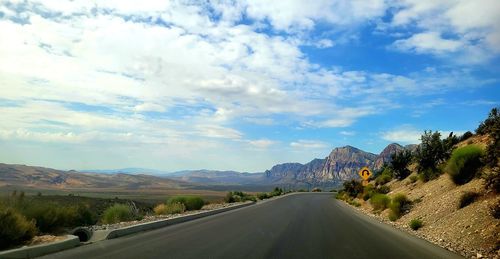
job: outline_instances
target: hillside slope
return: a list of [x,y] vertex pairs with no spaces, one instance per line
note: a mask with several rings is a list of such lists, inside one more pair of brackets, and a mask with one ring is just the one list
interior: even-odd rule
[[[404,180],[393,180],[384,185],[391,191],[387,194],[392,200],[396,195],[404,194],[412,203],[410,208],[398,219],[393,222],[389,221],[390,208],[380,211],[375,211],[372,205],[372,199],[366,200],[362,199],[363,193],[349,203],[358,205],[363,212],[375,216],[381,220],[411,232],[445,248],[455,251],[469,258],[500,258],[500,219],[495,218],[490,209],[500,204],[500,196],[492,191],[485,188],[485,183],[483,179],[477,177],[469,182],[462,185],[456,185],[445,172],[436,179],[425,182],[419,181],[413,165],[409,167],[415,171]],[[475,136],[470,139],[457,144],[457,148],[472,144],[484,146],[489,142],[487,136]],[[477,195],[475,200],[461,209],[459,205],[463,194],[472,192]],[[409,222],[417,218],[423,222],[423,226],[416,231],[410,229]],[[376,185],[375,181],[371,181],[370,184]],[[481,170],[491,170],[486,167]]]

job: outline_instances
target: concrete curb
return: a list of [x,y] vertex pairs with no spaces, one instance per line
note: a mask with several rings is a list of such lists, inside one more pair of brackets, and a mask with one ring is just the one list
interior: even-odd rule
[[11,259],[32,258],[37,257],[56,252],[72,248],[80,245],[79,237],[71,235],[67,235],[67,239],[50,243],[37,245],[28,247],[24,247],[0,252],[0,259]]
[[109,231],[95,231],[94,236],[89,242],[94,242],[106,239],[112,239],[136,233],[155,229],[188,221],[229,211],[249,206],[255,204],[254,202],[247,203],[229,207],[208,211],[190,215],[180,217],[149,222]]

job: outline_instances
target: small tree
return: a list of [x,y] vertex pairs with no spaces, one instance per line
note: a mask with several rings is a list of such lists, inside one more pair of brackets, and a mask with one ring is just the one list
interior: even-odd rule
[[500,169],[499,165],[500,153],[500,117],[499,108],[493,108],[490,112],[488,117],[485,121],[481,123],[476,131],[477,133],[482,135],[489,134],[491,138],[491,142],[487,146],[483,158],[482,162],[488,167],[483,176],[485,180],[485,184],[488,189],[492,190],[497,193],[500,193]]
[[487,119],[485,121],[481,122],[477,129],[476,128],[476,133],[480,135],[490,134],[493,130],[494,131],[500,127],[500,117],[499,108],[493,108],[490,112]]
[[[423,176],[422,180],[427,181],[433,179],[439,175],[438,165],[446,160],[449,156],[449,152],[450,144],[444,144],[445,141],[441,141],[441,135],[439,132],[425,131],[421,138],[421,143],[417,149],[415,153],[415,159],[417,163],[417,169],[419,173]],[[448,142],[452,143],[454,141],[450,139]],[[447,138],[453,138],[452,134]]]
[[405,151],[397,152],[391,155],[392,160],[391,161],[390,167],[392,168],[394,177],[395,177],[400,180],[401,180],[407,177],[411,172],[408,168],[407,168],[410,163],[412,159],[412,155],[410,151],[408,150],[403,150]]

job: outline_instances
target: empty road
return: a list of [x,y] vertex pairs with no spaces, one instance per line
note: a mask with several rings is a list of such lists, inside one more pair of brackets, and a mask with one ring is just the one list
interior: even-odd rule
[[334,199],[331,193],[307,193],[291,195],[264,203],[163,228],[116,239],[108,240],[49,255],[44,258],[101,258],[105,259],[120,258],[247,258],[417,258],[462,258],[457,255],[425,241],[381,223],[356,211],[345,204]]

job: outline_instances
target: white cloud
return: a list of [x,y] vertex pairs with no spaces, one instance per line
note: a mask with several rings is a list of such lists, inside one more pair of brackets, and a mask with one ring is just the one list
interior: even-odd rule
[[[420,139],[423,133],[424,135],[424,130],[418,130],[411,126],[407,125],[404,125],[400,127],[390,131],[382,132],[381,135],[382,139],[387,141],[399,143],[404,144],[418,144],[422,141]],[[463,130],[449,131],[451,130],[437,130],[441,134],[441,138],[446,138],[452,131],[454,135],[459,136],[466,132]]]
[[[451,60],[457,60],[462,63],[467,64],[482,63],[489,60],[500,52],[500,14],[500,2],[493,0],[485,0],[471,1],[463,0],[455,1],[449,0],[443,1],[421,0],[404,0],[398,2],[389,28],[403,28],[413,26],[418,28],[418,32],[404,39],[397,40],[394,45],[401,50],[440,55],[444,53],[455,52],[453,56],[446,56]],[[444,34],[451,35],[444,39]]]
[[249,144],[257,148],[261,148],[264,149],[269,147],[277,143],[278,142],[270,140],[268,139],[260,139],[256,140],[252,140],[248,141]]
[[340,134],[346,136],[352,136],[356,135],[356,132],[352,131],[341,131]]
[[312,140],[296,140],[298,141],[291,142],[290,145],[291,147],[301,149],[323,149],[328,147],[328,143],[322,142],[324,141]]
[[398,49],[406,51],[414,51],[418,53],[425,53],[442,54],[450,52],[454,52],[462,48],[462,43],[456,40],[444,39],[436,32],[425,32],[412,35],[410,38],[398,40],[394,42],[394,46]]
[[403,126],[403,127],[391,131],[383,132],[382,135],[382,139],[392,142],[395,142],[405,144],[417,144],[420,142],[420,138],[423,133],[423,131],[415,129],[411,127],[407,126]]
[[166,111],[166,108],[163,106],[158,104],[150,103],[141,103],[143,104],[136,105],[133,109],[139,112],[151,111],[158,112],[162,112]]
[[[9,107],[0,105],[1,136],[4,140],[19,140],[36,142],[94,144],[100,141],[115,142],[109,148],[127,146],[154,145],[160,158],[178,148],[179,154],[187,157],[196,152],[215,154],[216,149],[232,152],[228,146],[248,145],[263,148],[277,144],[265,138],[253,140],[246,139],[244,128],[235,126],[240,120],[261,125],[276,125],[282,122],[317,127],[347,127],[364,117],[397,107],[396,97],[441,92],[451,88],[480,84],[465,71],[442,72],[438,70],[404,75],[345,70],[339,67],[325,67],[313,63],[302,50],[303,45],[326,49],[342,43],[338,32],[357,34],[356,27],[379,19],[387,12],[389,1],[336,1],[213,1],[195,4],[181,1],[141,1],[140,6],[134,1],[34,1],[1,1],[0,10],[4,15],[0,20],[0,31],[9,37],[0,37],[0,97],[17,105]],[[479,8],[475,4],[445,5],[452,8],[432,31],[426,14],[436,8],[432,1],[420,7],[402,3],[389,27],[393,29],[417,23],[422,35],[417,34],[398,39],[404,50],[431,53],[462,52],[464,48],[480,61],[498,41],[497,26],[492,24],[498,4],[490,3],[491,9]],[[322,147],[320,142],[304,140],[292,142],[291,147]],[[469,19],[457,19],[468,13],[469,5],[485,15]],[[320,23],[331,30],[324,34],[311,36]],[[456,35],[443,37],[443,29],[451,26]],[[242,17],[252,20],[250,24],[240,24]],[[219,21],[213,13],[222,15]],[[422,15],[427,22],[419,22]],[[151,115],[147,111],[163,113]]]

